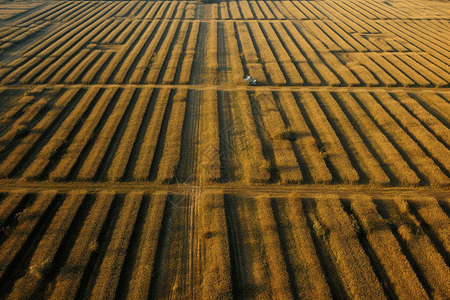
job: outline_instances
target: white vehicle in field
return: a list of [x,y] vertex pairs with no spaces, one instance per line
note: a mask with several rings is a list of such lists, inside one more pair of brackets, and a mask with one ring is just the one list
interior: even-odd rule
[[255,79],[248,75],[244,75],[244,82],[249,85],[256,85],[256,81]]

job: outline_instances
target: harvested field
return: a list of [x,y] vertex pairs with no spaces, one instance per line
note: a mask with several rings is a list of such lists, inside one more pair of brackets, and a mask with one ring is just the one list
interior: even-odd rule
[[[229,1],[98,1],[0,1],[0,299],[282,299],[450,299],[450,89],[450,3],[420,0]],[[251,75],[257,83],[248,85],[243,76]]]

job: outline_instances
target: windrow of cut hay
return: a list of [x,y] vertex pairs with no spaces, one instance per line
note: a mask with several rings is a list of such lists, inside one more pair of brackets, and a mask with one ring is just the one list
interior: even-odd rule
[[79,90],[77,88],[68,90],[56,101],[45,115],[34,127],[29,129],[30,132],[21,140],[20,144],[15,147],[1,164],[0,167],[0,177],[4,178],[9,177],[11,173],[23,159],[27,157],[28,153],[32,150],[35,144],[41,139],[45,132],[51,129],[52,125],[60,115],[63,110],[72,102]]
[[125,173],[130,157],[132,151],[140,128],[142,124],[145,114],[148,110],[149,103],[153,92],[153,88],[146,87],[141,90],[137,101],[134,107],[130,117],[126,125],[126,127],[114,156],[113,160],[107,172],[107,176],[110,181],[121,181]]
[[95,201],[91,208],[72,248],[65,263],[61,268],[56,278],[55,283],[52,289],[50,299],[74,299],[79,287],[82,278],[92,254],[99,249],[98,241],[100,233],[112,204],[115,197],[115,193],[108,191],[103,191],[98,193]]
[[50,99],[47,97],[43,97],[35,101],[28,106],[21,109],[22,115],[11,125],[9,130],[0,138],[0,151],[3,151],[14,139],[30,130],[33,124],[33,121],[41,115],[40,113],[49,105]]
[[122,92],[119,98],[101,131],[95,139],[95,142],[83,164],[77,176],[77,179],[87,181],[93,179],[109,147],[114,135],[119,128],[122,119],[132,99],[135,92],[135,88],[125,88]]
[[280,92],[279,97],[281,106],[289,123],[289,133],[297,146],[302,158],[303,158],[314,183],[323,184],[331,183],[332,176],[325,163],[323,155],[319,150],[316,141],[311,132],[297,104],[296,100],[291,92]]
[[224,206],[224,196],[222,191],[211,191],[202,193],[198,203],[198,210],[201,221],[201,230],[203,234],[205,251],[205,257],[204,268],[202,269],[201,290],[201,299],[233,299],[231,271],[230,252],[228,237],[227,223]]
[[309,64],[308,61],[300,50],[300,48],[291,37],[281,22],[272,24],[276,31],[282,42],[286,47],[289,53],[290,58],[297,67],[303,77],[305,83],[310,85],[317,86],[321,84],[321,80]]
[[418,100],[414,99],[410,94],[403,92],[393,94],[395,98],[407,109],[409,113],[413,115],[429,130],[440,140],[446,145],[450,147],[450,129],[443,124],[439,119],[422,106]]
[[32,204],[21,211],[16,213],[15,218],[15,226],[9,230],[11,231],[4,242],[0,245],[0,279],[2,279],[6,272],[12,267],[11,263],[15,258],[24,245],[29,236],[42,219],[43,215],[54,200],[58,192],[54,190],[47,190],[38,194]]
[[73,222],[76,214],[86,195],[87,190],[75,190],[68,193],[66,198],[52,220],[47,230],[41,239],[32,257],[28,267],[28,271],[20,278],[16,281],[12,290],[7,299],[29,299],[36,293],[41,283],[48,278],[50,272],[55,266],[55,256],[60,247],[63,240],[66,236],[69,228]]
[[183,22],[179,31],[177,35],[177,41],[174,47],[170,52],[170,59],[165,70],[164,75],[162,81],[163,84],[169,84],[174,82],[176,73],[179,66],[179,62],[184,53],[183,52],[183,48],[188,31],[191,22]]
[[221,174],[220,153],[220,141],[219,122],[217,96],[217,90],[211,90],[204,90],[202,94],[202,99],[200,119],[200,127],[198,151],[198,163],[199,175],[202,182],[215,182],[220,181]]
[[335,74],[324,64],[319,56],[309,43],[292,23],[293,22],[286,22],[285,24],[286,28],[289,33],[293,38],[301,47],[305,54],[309,62],[311,63],[321,76],[327,85],[332,86],[339,86],[341,83]]
[[277,224],[275,221],[271,202],[272,200],[269,195],[264,195],[256,198],[257,212],[257,218],[261,227],[262,238],[264,245],[264,254],[267,265],[265,267],[270,279],[270,290],[273,295],[277,295],[281,299],[293,299],[292,291],[290,286],[289,277],[287,271],[283,253],[282,251],[277,229]]
[[143,34],[139,39],[137,43],[126,57],[116,74],[113,81],[118,84],[125,82],[126,75],[131,71],[131,68],[137,58],[137,57],[144,47],[147,42],[154,31],[156,27],[159,22],[158,20],[154,20],[146,29]]
[[144,75],[145,71],[149,68],[150,62],[153,56],[157,46],[160,42],[161,37],[162,38],[167,26],[170,22],[168,20],[164,20],[159,23],[160,25],[158,29],[150,43],[146,48],[144,53],[135,67],[130,79],[130,83],[136,84],[140,83]]
[[[351,86],[356,86],[361,85],[359,81],[347,67],[341,63],[339,59],[332,53],[330,51],[332,50],[324,46],[323,41],[318,39],[316,36],[316,33],[312,34],[307,30],[303,30],[302,32],[305,37],[311,44],[315,49],[319,58],[319,60],[323,59],[323,63],[326,63],[332,71],[340,77],[346,85]],[[340,85],[340,81],[338,84],[337,80],[335,83],[331,83],[330,85]],[[310,54],[314,56],[313,52]]]
[[352,197],[351,208],[355,213],[361,227],[369,244],[385,274],[396,296],[400,299],[414,299],[412,298],[428,299],[428,296],[409,261],[404,254],[400,245],[391,230],[388,224],[380,215],[377,211],[377,207],[372,201],[371,197],[366,195],[356,195]]
[[187,84],[190,79],[191,71],[195,53],[197,43],[197,39],[199,30],[200,22],[199,20],[194,20],[196,21],[191,22],[191,29],[190,29],[188,42],[184,54],[184,58],[181,67],[179,82],[181,84]]
[[235,34],[236,34],[234,27],[234,23],[229,22],[225,22],[224,26],[225,26],[226,39],[228,47],[228,53],[230,58],[231,68],[233,72],[232,79],[233,83],[237,83],[241,82],[244,75],[244,72],[240,55],[239,50],[238,42],[237,42]]
[[95,50],[91,52],[90,51],[89,55],[78,64],[76,65],[74,70],[65,78],[64,82],[68,84],[74,84],[77,80],[81,79],[81,75],[85,72],[88,67],[93,64],[99,60],[99,55],[101,55],[101,51],[99,50]]
[[286,127],[275,102],[275,99],[270,91],[258,90],[255,94],[255,98],[259,103],[261,115],[265,129],[268,133],[270,135],[274,154],[274,159],[278,172],[279,170],[281,182],[285,184],[299,183],[303,181],[303,176],[292,148],[290,140],[292,134],[289,128]]
[[122,65],[123,58],[127,56],[144,29],[148,25],[148,21],[142,21],[138,28],[134,32],[125,45],[122,46],[119,51],[115,53],[110,63],[106,67],[104,71],[100,74],[99,83],[103,84],[107,83],[113,75],[115,70]]
[[288,195],[288,199],[277,199],[273,200],[274,210],[278,211],[276,215],[279,219],[278,228],[284,228],[285,237],[279,230],[280,240],[284,240],[284,245],[281,241],[283,249],[288,249],[287,254],[289,261],[286,260],[287,270],[295,274],[290,274],[291,280],[291,285],[293,293],[297,292],[296,296],[301,299],[332,299],[331,291],[323,272],[312,236],[312,233],[308,225],[303,203],[300,195],[293,193]]
[[262,28],[267,36],[268,41],[271,45],[273,49],[278,61],[283,69],[286,75],[286,79],[293,85],[303,85],[303,80],[297,70],[294,64],[293,64],[290,56],[282,44],[270,23],[265,22],[261,24]]
[[162,158],[159,164],[159,168],[157,178],[158,182],[168,183],[175,175],[176,169],[180,160],[181,152],[182,129],[183,127],[185,117],[186,105],[188,90],[186,89],[179,89],[173,98],[172,108],[167,130],[167,134],[165,138]]
[[376,76],[378,80],[388,87],[397,85],[397,81],[393,78],[387,73],[375,62],[366,54],[362,53],[356,53],[351,56],[353,57],[362,65],[367,68],[370,72]]
[[429,131],[423,126],[421,122],[409,113],[399,102],[392,98],[390,94],[386,93],[376,93],[377,96],[381,103],[385,108],[406,131],[417,141],[418,145],[427,151],[434,161],[439,164],[442,168],[448,172],[450,171],[450,150],[443,144]]
[[398,180],[401,185],[408,186],[417,186],[421,180],[405,161],[399,152],[377,125],[360,105],[357,100],[359,96],[359,92],[354,98],[350,93],[339,93],[337,99],[345,111],[348,112],[348,115],[357,126],[358,131],[363,139],[379,158],[380,165],[386,170],[390,171],[389,177],[394,176],[391,180]]
[[410,199],[409,198],[409,203],[416,215],[420,218],[420,222],[426,224],[431,236],[438,241],[438,245],[444,249],[446,253],[444,254],[446,255],[450,254],[450,218],[441,207],[435,197],[415,197]]
[[450,103],[443,96],[433,93],[429,93],[421,92],[423,93],[419,93],[420,98],[420,102],[423,103],[423,101],[432,108],[431,110],[432,112],[441,116],[443,115],[447,120],[450,120]]
[[[398,145],[401,152],[403,152],[422,175],[427,180],[434,186],[446,186],[450,184],[450,180],[434,162],[417,144],[408,134],[385,110],[371,94],[367,93],[359,93],[358,96],[362,101],[361,102],[369,112],[371,116],[378,125],[393,142],[394,145]],[[384,95],[379,93],[375,93],[378,99],[382,104]]]
[[164,63],[168,54],[172,49],[171,45],[176,33],[177,33],[180,22],[180,20],[174,20],[171,25],[167,33],[164,38],[164,40],[154,58],[152,58],[152,63],[150,68],[146,79],[146,83],[152,84],[157,82],[160,73]]
[[[432,68],[430,63],[425,61],[420,62],[421,55],[402,54],[404,55],[397,55],[399,60],[401,60],[411,68],[417,72],[417,73],[422,75],[426,80],[430,82],[436,87],[448,87],[448,82],[442,79],[446,77],[445,73],[439,71],[440,69],[436,67]],[[431,70],[427,69],[428,66]],[[419,61],[413,60],[418,59]]]
[[364,251],[359,241],[351,222],[350,217],[346,214],[338,197],[334,195],[320,195],[316,197],[318,217],[324,226],[327,233],[326,237],[330,248],[336,261],[336,266],[341,277],[347,293],[356,299],[387,299],[384,293],[382,286],[378,280],[371,266],[369,258]]
[[114,53],[112,52],[104,52],[98,59],[94,64],[86,73],[81,80],[83,84],[88,84],[93,83],[94,79],[103,67],[107,61],[109,61],[111,57]]
[[422,278],[429,287],[432,292],[432,297],[436,299],[445,299],[450,293],[450,268],[446,265],[442,256],[436,249],[429,237],[424,231],[419,220],[411,212],[408,203],[401,196],[396,196],[393,201],[385,203],[385,207],[388,213],[388,217],[397,232],[399,237],[404,244],[410,256],[413,260],[416,266],[416,272],[420,272]]
[[12,215],[17,209],[17,208],[22,202],[27,194],[27,190],[23,189],[19,189],[11,192],[0,202],[0,227],[4,229],[4,225],[6,222]]
[[248,182],[268,182],[270,178],[269,169],[270,163],[264,158],[262,145],[257,132],[250,101],[247,92],[244,90],[237,90],[232,95],[234,101],[237,105],[238,108],[233,110],[234,119],[236,124],[237,145],[237,149],[243,173],[244,180]]
[[144,140],[141,146],[133,174],[134,179],[140,181],[144,181],[148,180],[157,144],[159,137],[163,119],[171,91],[171,89],[166,88],[159,91],[151,118],[148,124],[145,133]]
[[246,23],[238,22],[240,23],[236,23],[237,32],[239,37],[240,47],[244,57],[248,74],[249,75],[257,80],[260,84],[265,84],[267,80],[261,63],[249,32]]
[[382,186],[390,184],[390,179],[383,170],[378,162],[367,147],[354,127],[332,95],[327,92],[317,92],[318,98],[327,114],[328,118],[334,125],[339,136],[346,140],[348,152],[352,155],[371,184],[380,185]]
[[258,52],[270,78],[272,82],[276,85],[286,85],[286,80],[283,73],[280,68],[276,59],[258,23],[253,23],[249,23],[250,29],[256,45],[258,49],[257,53]]
[[39,178],[44,170],[48,165],[58,150],[67,140],[74,127],[81,121],[80,119],[85,113],[96,96],[100,92],[100,87],[93,87],[89,89],[79,101],[75,107],[59,127],[48,142],[39,152],[29,167],[24,172],[22,177],[26,180],[34,180]]
[[84,122],[80,130],[70,144],[66,152],[56,166],[51,172],[49,176],[50,180],[55,181],[64,181],[69,175],[76,162],[89,141],[91,141],[94,137],[94,133],[107,108],[114,99],[119,87],[113,87],[111,88],[107,88],[90,113]]
[[304,109],[308,114],[308,116],[318,136],[320,142],[322,147],[327,160],[333,165],[341,181],[350,184],[356,184],[359,180],[359,176],[357,172],[353,167],[349,158],[342,144],[318,103],[313,94],[309,92],[305,92],[300,94],[299,100]]
[[167,194],[164,192],[156,192],[151,196],[151,200],[146,199],[142,200],[150,203],[144,206],[146,209],[144,212],[145,220],[141,232],[139,243],[137,246],[137,256],[134,262],[130,267],[131,273],[131,277],[128,283],[128,292],[127,299],[133,300],[148,299],[150,286],[152,278],[154,262],[160,234],[163,215],[165,208]]
[[97,275],[95,281],[90,297],[92,299],[110,299],[115,296],[124,262],[127,252],[130,240],[138,214],[143,196],[143,192],[131,192],[126,195],[114,228],[113,232]]
[[206,74],[207,83],[211,84],[215,84],[217,80],[218,65],[217,46],[218,43],[217,38],[218,40],[217,22],[213,21],[209,23],[208,32],[206,38],[206,49],[207,47],[206,54],[205,63],[207,75]]

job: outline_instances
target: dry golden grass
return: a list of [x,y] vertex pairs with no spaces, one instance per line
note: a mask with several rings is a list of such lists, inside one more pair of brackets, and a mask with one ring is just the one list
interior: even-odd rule
[[140,36],[146,25],[146,22],[141,22],[141,23],[129,39],[126,44],[121,47],[119,51],[115,53],[109,64],[107,65],[105,69],[101,74],[98,82],[103,84],[108,83],[114,72],[121,65],[124,58],[129,53],[130,49],[135,42]]
[[67,178],[86,145],[93,137],[94,131],[100,121],[108,106],[113,99],[118,90],[118,87],[112,87],[106,89],[84,122],[82,127],[70,144],[66,152],[56,166],[51,172],[49,176],[50,180],[55,181],[62,181]]
[[[43,97],[33,103],[32,104],[30,100],[30,105],[21,108],[20,111],[24,111],[23,112],[10,127],[10,128],[0,139],[0,151],[6,148],[10,144],[12,140],[21,135],[29,131],[32,124],[32,121],[39,117],[41,112],[49,105],[48,103],[50,99],[46,97]],[[22,99],[22,101],[27,101],[27,99]],[[7,114],[6,118],[9,116]]]
[[218,62],[217,38],[218,38],[217,26],[217,22],[210,22],[206,39],[207,39],[206,44],[206,53],[205,64],[206,68],[207,76],[206,76],[208,84],[215,84],[217,80]]
[[246,1],[238,1],[239,6],[241,11],[242,11],[243,17],[243,19],[249,20],[254,18],[248,2]]
[[238,44],[236,38],[236,34],[234,24],[230,22],[225,22],[224,26],[225,28],[226,40],[228,44],[229,57],[234,59],[230,59],[231,67],[233,72],[233,76],[231,80],[235,83],[241,82],[244,75],[244,72],[241,59],[239,52]]
[[236,24],[237,32],[238,32],[242,50],[245,58],[246,63],[258,63],[259,59],[255,48],[248,30],[246,23],[240,22]]
[[346,138],[348,147],[348,152],[352,154],[358,164],[367,177],[371,184],[380,185],[387,185],[390,183],[390,179],[383,170],[378,162],[374,157],[363,141],[360,136],[354,128],[352,124],[332,95],[328,92],[317,92],[318,98],[327,112],[328,119],[333,121],[336,129],[343,136]]
[[378,280],[371,266],[369,258],[364,251],[359,241],[350,219],[344,210],[337,196],[333,195],[318,195],[316,198],[318,215],[327,232],[327,240],[331,250],[336,260],[336,266],[345,286],[347,293],[356,299],[386,299],[382,286]]
[[428,299],[428,296],[416,275],[416,273],[403,253],[400,245],[395,237],[392,233],[388,224],[379,214],[375,205],[370,197],[366,195],[356,195],[352,197],[351,209],[355,212],[361,226],[370,245],[382,267],[396,295],[400,299]]
[[402,240],[405,244],[412,258],[415,262],[417,267],[420,271],[423,278],[432,291],[432,297],[435,299],[445,299],[450,292],[450,269],[445,263],[443,258],[433,245],[428,236],[424,233],[420,223],[410,211],[408,203],[402,198],[398,196],[394,198],[394,203],[387,203],[387,207],[389,214],[389,218],[392,222]]
[[264,244],[264,251],[268,270],[266,271],[270,277],[271,293],[282,299],[293,299],[292,292],[290,286],[288,273],[287,272],[283,254],[281,248],[280,241],[277,230],[277,224],[274,219],[270,196],[266,195],[256,197],[257,211],[257,218],[261,227],[262,237]]
[[[407,54],[409,55],[403,54],[405,55],[397,55],[399,59],[409,66],[412,70],[424,77],[425,81],[431,82],[434,86],[439,87],[448,87],[448,82],[443,79],[446,76],[441,72],[439,72],[438,68],[434,68],[430,67],[430,63],[422,62],[422,64],[412,58],[420,59],[420,55],[413,55]],[[445,76],[443,78],[439,77],[440,76]],[[428,66],[431,70],[427,69]],[[414,81],[418,82],[415,78]],[[409,57],[412,56],[413,58]],[[437,72],[435,73],[432,72]]]
[[93,179],[110,145],[112,139],[119,126],[125,112],[135,92],[135,88],[125,88],[122,92],[119,99],[113,109],[113,111],[107,120],[98,136],[96,137],[95,142],[90,151],[87,157],[84,161],[80,170],[77,176],[77,180],[89,181]]
[[43,280],[47,278],[54,265],[55,256],[63,240],[66,236],[68,230],[74,219],[76,214],[86,195],[87,190],[74,190],[69,193],[61,206],[58,210],[44,235],[41,239],[29,263],[28,272],[16,281],[12,290],[7,299],[11,300],[16,299],[28,299],[35,294]]
[[75,296],[88,263],[91,256],[97,249],[98,245],[97,241],[104,222],[110,209],[115,196],[114,192],[103,191],[98,194],[94,203],[85,221],[65,263],[62,267],[56,278],[54,287],[50,299],[73,299]]
[[112,44],[114,39],[119,35],[119,33],[123,31],[125,27],[126,27],[132,22],[128,20],[122,20],[117,27],[112,31],[103,39],[102,44]]
[[148,178],[153,160],[163,119],[171,89],[166,88],[160,90],[153,110],[151,119],[147,127],[144,138],[135,167],[133,174],[134,179],[140,181],[144,181],[148,180]]
[[114,53],[112,52],[104,52],[101,56],[87,72],[83,77],[82,79],[82,83],[85,84],[93,83],[93,80],[99,71],[100,70],[101,70],[103,66],[109,59]]
[[[450,180],[434,162],[405,131],[371,95],[367,93],[364,93],[360,95],[364,98],[362,103],[371,114],[376,123],[380,126],[387,136],[391,138],[394,142],[415,166],[430,183],[432,186],[447,186],[450,184]],[[394,100],[386,93],[375,93],[378,100],[385,105],[387,105]],[[416,130],[415,128],[411,128],[411,130]],[[436,148],[438,143],[435,143]]]
[[[391,143],[383,132],[381,132],[374,122],[358,104],[352,96],[348,93],[339,93],[339,101],[346,109],[359,126],[358,127],[362,134],[370,144],[372,148],[381,159],[380,163],[382,167],[390,171],[401,184],[407,186],[415,186],[419,184],[420,180],[416,174],[411,169],[401,156],[397,149]],[[360,97],[362,96],[359,92],[356,96]],[[367,99],[363,97],[362,101],[366,101]]]
[[201,294],[202,299],[233,299],[232,290],[231,265],[230,258],[230,249],[228,239],[227,221],[225,216],[223,191],[209,191],[202,194],[199,200],[199,206],[198,210],[201,217],[201,231],[204,236],[205,257],[204,268],[202,269]]
[[122,207],[110,240],[96,278],[91,295],[90,299],[112,299],[116,293],[121,272],[131,237],[137,217],[143,196],[143,192],[138,192],[134,191],[127,194]]
[[149,67],[150,63],[155,51],[158,44],[164,33],[169,22],[168,20],[164,20],[160,22],[160,25],[156,33],[151,42],[145,50],[144,54],[140,59],[133,72],[130,79],[130,83],[134,83],[135,84],[140,83],[145,72]]
[[192,66],[194,58],[195,51],[199,29],[200,22],[197,20],[193,21],[189,35],[188,43],[184,53],[185,55],[182,64],[180,73],[179,84],[186,84],[189,82],[191,73]]
[[[336,86],[340,85],[340,81],[332,71],[323,63],[321,59],[316,52],[309,43],[291,22],[286,22],[285,25],[287,30],[298,44],[301,45],[301,48],[304,52],[308,60],[314,67],[319,73],[325,81],[326,84],[330,86]],[[311,36],[307,39],[313,41],[317,39]]]
[[23,189],[19,190],[16,190],[8,194],[0,203],[0,227],[4,228],[3,226],[8,218],[10,218],[11,214],[15,211],[18,206],[23,200],[26,194],[27,194],[27,190]]
[[242,19],[242,18],[238,5],[236,1],[231,1],[227,2],[229,6],[230,14],[231,12],[232,19]]
[[166,183],[170,181],[175,175],[178,164],[180,160],[181,150],[182,130],[185,118],[186,100],[188,89],[179,89],[173,98],[173,101],[171,113],[168,125],[167,134],[164,143],[163,154],[159,166],[157,181]]
[[100,89],[99,87],[93,87],[88,90],[69,115],[64,121],[49,141],[39,152],[28,168],[24,172],[22,177],[26,180],[34,180],[39,178],[44,170],[49,164],[51,159],[56,153],[59,148],[63,145],[76,124],[80,122],[80,118],[86,111],[90,104],[98,93]]
[[421,122],[408,112],[397,100],[392,98],[388,93],[377,93],[376,95],[382,104],[395,118],[400,125],[408,131],[409,135],[411,135],[423,149],[427,150],[428,154],[443,168],[448,171],[450,171],[450,150],[447,149],[445,145],[440,142],[429,130],[423,126]]
[[[127,74],[131,72],[132,66],[135,61],[155,29],[156,25],[158,24],[158,20],[153,20],[144,32],[142,36],[137,43],[132,49],[130,53],[126,57],[120,68],[117,72],[114,78],[114,83],[123,83],[125,80]],[[144,20],[143,23],[148,24]]]
[[322,155],[317,146],[315,138],[313,137],[309,128],[306,123],[293,95],[289,92],[281,92],[279,97],[281,106],[289,122],[289,127],[295,138],[294,142],[297,146],[301,155],[305,162],[314,182],[314,183],[323,184],[330,183],[332,179],[332,175],[326,165]]
[[164,37],[164,40],[154,58],[152,58],[152,63],[145,82],[148,83],[156,83],[160,73],[169,51],[172,51],[171,46],[172,41],[174,38],[181,20],[173,20],[168,32]]
[[43,215],[55,198],[57,194],[57,190],[45,190],[47,191],[40,192],[32,204],[16,214],[16,224],[15,226],[0,247],[0,279],[3,279],[4,274],[10,267],[11,262],[14,260],[35,227],[41,219]]
[[438,119],[420,104],[417,100],[413,98],[408,94],[404,92],[394,94],[396,99],[411,113],[435,135],[439,139],[443,141],[446,145],[450,145],[450,129],[447,127]]
[[200,122],[200,127],[198,151],[198,162],[199,176],[202,182],[215,182],[220,181],[221,174],[220,153],[220,143],[219,122],[217,96],[217,90],[205,90],[202,94],[202,100]]
[[[91,50],[89,49],[83,49],[76,55],[71,60],[64,64],[64,66],[60,69],[56,73],[49,81],[50,84],[56,84],[62,82],[64,77],[72,70],[83,61],[83,60],[88,54]],[[82,74],[77,74],[80,75]]]
[[65,78],[64,82],[68,84],[73,84],[78,80],[88,67],[90,65],[93,63],[98,61],[98,57],[101,53],[101,51],[99,50],[95,50],[91,52],[90,53],[90,54],[78,64],[76,65],[74,70]]
[[7,177],[33,148],[37,142],[51,126],[53,123],[64,109],[73,99],[78,92],[78,89],[71,89],[65,93],[55,102],[51,108],[39,122],[32,128],[30,128],[30,132],[25,136],[19,145],[14,148],[0,166],[0,176]]
[[220,2],[220,11],[221,19],[226,20],[230,19],[228,9],[227,2]]
[[271,45],[274,50],[276,57],[277,55],[277,60],[280,64],[284,71],[289,82],[294,85],[303,85],[303,80],[294,65],[290,56],[282,44],[274,30],[271,24],[267,23],[261,23],[262,28],[266,34]]
[[270,91],[259,90],[255,94],[255,98],[258,102],[260,106],[262,119],[266,130],[269,134],[272,140],[272,147],[273,147],[275,163],[280,174],[281,182],[285,184],[294,183],[300,183],[303,178],[301,171],[298,164],[297,159],[293,151],[290,141],[286,140],[281,140],[285,137],[283,136],[288,130],[281,117],[274,99]]
[[368,71],[366,67],[359,63],[354,61],[346,64],[346,65],[352,72],[356,74],[356,75],[365,85],[370,86],[377,86],[379,85],[379,81]]
[[175,19],[181,19],[184,13],[185,7],[187,3],[186,1],[183,1],[178,5],[177,10],[175,14]]
[[[165,205],[167,196],[165,192],[155,192],[152,196],[147,209],[145,212],[145,219],[140,240],[138,246],[137,257],[134,264],[130,267],[132,271],[130,280],[129,281],[127,299],[133,300],[148,299],[150,286],[152,278],[153,265],[159,238]],[[146,198],[142,201],[148,201]]]
[[286,80],[270,47],[258,23],[248,23],[251,29],[251,33],[255,41],[257,48],[258,48],[258,52],[270,78],[275,85],[282,85],[286,84]]
[[359,180],[359,175],[353,167],[349,158],[342,144],[319,105],[313,94],[309,92],[301,93],[300,101],[308,115],[318,135],[318,138],[325,152],[326,157],[335,168],[341,181],[350,184],[356,184]]
[[168,84],[172,83],[175,79],[175,75],[178,68],[180,59],[183,53],[183,47],[185,40],[190,24],[191,23],[186,21],[182,23],[182,24],[177,36],[177,41],[174,47],[170,52],[170,59],[166,68],[164,74],[162,81],[163,84]]
[[436,199],[432,197],[426,197],[422,198],[416,197],[409,200],[410,205],[420,218],[427,226],[430,231],[434,237],[436,237],[440,244],[448,255],[450,252],[450,218],[443,210]]
[[153,88],[146,87],[142,89],[139,96],[123,134],[116,152],[107,173],[107,176],[110,181],[119,181],[123,178],[133,148],[140,128],[145,114],[147,110],[153,90]]
[[275,19],[275,17],[267,5],[266,2],[262,1],[257,1],[257,2],[265,16],[265,19],[269,19],[270,20]]
[[264,157],[261,142],[257,133],[249,97],[245,90],[238,90],[232,94],[233,101],[237,104],[237,108],[233,110],[234,119],[236,123],[237,147],[238,154],[240,158],[244,181],[252,183],[263,182],[268,182],[270,178],[270,175],[268,171],[270,164]]

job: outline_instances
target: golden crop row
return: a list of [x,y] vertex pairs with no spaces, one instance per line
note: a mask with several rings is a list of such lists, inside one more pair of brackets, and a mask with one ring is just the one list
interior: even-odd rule
[[[5,233],[0,240],[0,278],[5,299],[23,299],[33,297],[46,290],[45,297],[51,299],[74,299],[80,296],[104,298],[120,296],[129,299],[146,299],[151,294],[171,286],[181,270],[176,260],[162,274],[154,265],[161,265],[157,258],[176,255],[164,241],[171,240],[184,230],[171,222],[170,218],[185,215],[193,220],[196,234],[187,240],[173,241],[183,247],[198,244],[200,252],[186,256],[200,273],[200,280],[186,287],[188,293],[197,292],[205,298],[262,297],[275,294],[287,299],[297,297],[308,299],[331,299],[336,294],[361,298],[445,298],[449,293],[450,270],[444,260],[449,255],[447,230],[450,225],[450,219],[446,211],[450,199],[417,196],[410,198],[395,196],[374,200],[369,195],[351,194],[342,199],[335,195],[316,195],[305,198],[300,194],[279,195],[275,198],[267,195],[244,196],[228,195],[220,191],[207,191],[200,194],[193,208],[179,207],[169,199],[166,191],[148,192],[130,191],[123,194],[110,191],[90,192],[83,190],[66,191],[46,190],[37,193],[24,190],[14,190],[0,194],[0,226]],[[19,276],[9,276],[17,266],[26,270]],[[30,260],[18,260],[19,253],[26,253]],[[81,284],[89,279],[90,285]],[[32,234],[35,242],[29,243]],[[61,249],[68,252],[61,256]],[[170,281],[161,282],[163,277]]]
[[[448,160],[450,109],[447,94],[422,93],[416,94],[377,92],[274,92],[269,89],[222,91],[211,89],[189,93],[187,89],[122,88],[114,87],[105,88],[93,87],[86,90],[77,88],[41,90],[23,97],[5,113],[3,121],[7,129],[2,137],[0,172],[2,178],[20,177],[27,180],[50,179],[56,181],[78,180],[85,181],[110,180],[170,181],[185,165],[193,164],[205,181],[220,181],[223,166],[222,155],[230,156],[226,161],[232,161],[236,179],[251,182],[312,183],[365,183],[380,186],[396,185],[409,186],[429,185],[441,187],[449,185],[450,164]],[[193,158],[179,161],[183,134],[190,126],[185,119],[187,108],[194,109],[193,122],[200,122],[199,130],[189,134],[194,138],[199,138],[198,149]],[[229,101],[231,112],[227,125],[219,122],[225,112],[220,109],[219,101]],[[229,144],[221,144],[225,134],[234,136]]]

